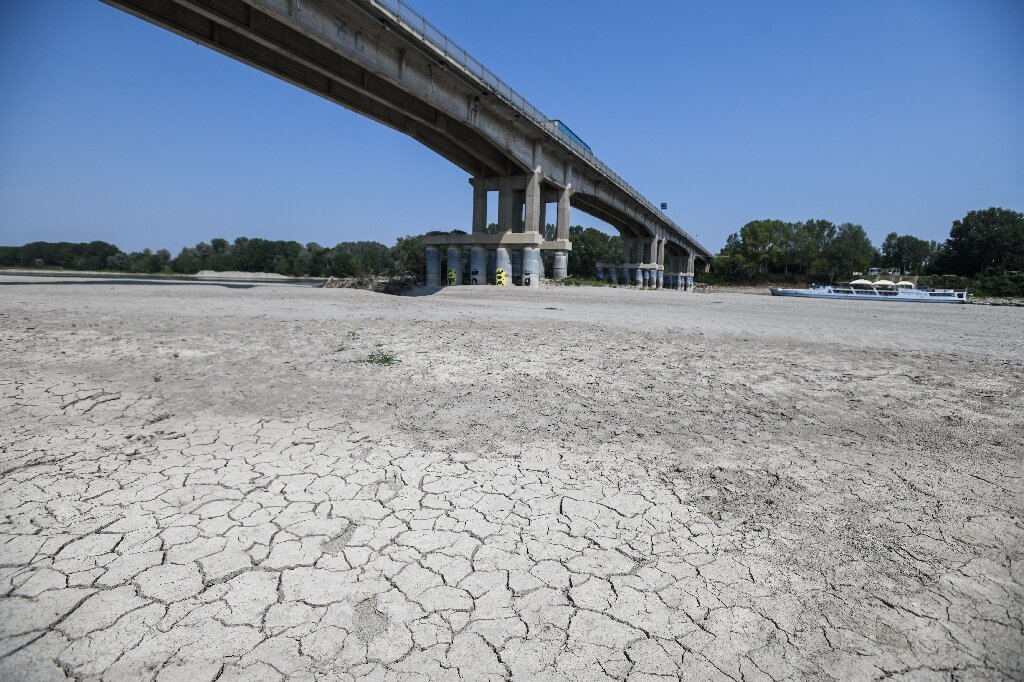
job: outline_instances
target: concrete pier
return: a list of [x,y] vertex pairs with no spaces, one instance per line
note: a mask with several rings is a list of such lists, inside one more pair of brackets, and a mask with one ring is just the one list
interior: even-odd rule
[[437,287],[441,285],[441,270],[440,249],[437,247],[426,247],[426,286],[431,287]]
[[447,267],[447,285],[452,286],[462,284],[463,274],[462,247],[449,246],[448,250]]
[[495,250],[495,284],[501,286],[512,286],[512,271],[511,262],[508,249],[500,247]]
[[523,267],[523,254],[522,249],[513,249],[509,251],[510,259],[511,283],[517,286],[521,285],[522,281]]
[[481,246],[472,246],[470,249],[470,276],[469,283],[472,285],[482,285],[486,284],[486,250]]
[[542,262],[539,248],[531,247],[523,248],[523,264],[522,285],[527,287],[536,288],[540,286],[540,280],[543,275],[543,262]]
[[[656,256],[666,263],[654,266],[650,263],[641,261],[629,262],[599,262],[595,264],[595,272],[610,284],[618,284],[658,290],[664,289],[680,291],[688,291],[693,289],[693,272],[680,271],[688,262],[687,256],[676,253],[661,253],[660,246]],[[624,248],[624,258],[638,253],[638,240],[630,240],[628,247]],[[649,255],[655,253],[650,244],[644,244],[644,248]]]
[[556,282],[564,279],[568,276],[568,253],[565,251],[555,251],[553,260],[552,277]]
[[495,282],[496,272],[496,261],[497,259],[496,250],[492,249],[486,249],[487,256],[486,259],[487,263],[486,282],[488,284],[492,284]]

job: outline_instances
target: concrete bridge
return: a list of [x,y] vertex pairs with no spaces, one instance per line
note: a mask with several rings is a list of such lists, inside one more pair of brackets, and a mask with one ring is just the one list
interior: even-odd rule
[[[708,263],[712,254],[597,158],[587,145],[565,125],[549,119],[401,0],[103,0],[109,4],[264,71],[409,135],[469,173],[472,187],[472,232],[426,235],[428,285],[442,284],[442,251],[446,251],[447,282],[459,284],[467,254],[471,283],[501,280],[537,287],[544,273],[540,250],[554,250],[553,278],[565,278],[571,244],[569,237],[570,205],[618,228],[625,242],[621,262],[601,265],[599,275],[614,272],[616,281],[655,288],[668,285],[677,289],[692,281],[694,268]],[[498,232],[487,233],[487,200],[490,192],[497,193]],[[554,204],[555,239],[546,240],[543,233],[549,204]]]

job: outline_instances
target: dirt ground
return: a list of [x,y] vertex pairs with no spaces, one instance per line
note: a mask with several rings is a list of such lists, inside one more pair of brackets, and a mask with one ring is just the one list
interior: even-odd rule
[[814,301],[757,296],[557,287],[536,292],[458,286],[433,295],[393,297],[354,290],[259,286],[32,283],[0,279],[0,679],[322,680],[763,680],[808,679],[1020,680],[1024,674],[1024,309],[976,306]]

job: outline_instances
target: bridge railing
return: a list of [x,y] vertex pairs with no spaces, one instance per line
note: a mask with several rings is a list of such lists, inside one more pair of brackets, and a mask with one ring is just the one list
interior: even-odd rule
[[686,233],[629,184],[594,155],[592,151],[584,147],[563,132],[527,100],[432,24],[424,17],[402,0],[370,0],[393,16],[397,21],[435,47],[456,64],[461,65],[466,72],[475,77],[513,108],[547,131],[585,160],[600,173],[624,190],[634,199],[685,235]]

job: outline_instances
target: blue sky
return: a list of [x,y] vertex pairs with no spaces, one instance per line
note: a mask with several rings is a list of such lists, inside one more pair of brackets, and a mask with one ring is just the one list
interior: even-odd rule
[[[877,245],[890,230],[942,241],[954,219],[992,205],[1024,211],[1024,3],[1017,0],[805,2],[667,2],[416,0],[411,4],[549,116],[563,119],[616,171],[654,202],[669,202],[669,215],[714,252],[749,219],[821,219],[862,224]],[[103,240],[129,250],[181,247],[214,237],[250,236],[326,244],[363,239],[392,243],[397,236],[470,226],[471,190],[464,173],[410,138],[94,0],[38,0],[0,3],[0,242]],[[571,222],[602,227],[598,220],[574,210]]]

